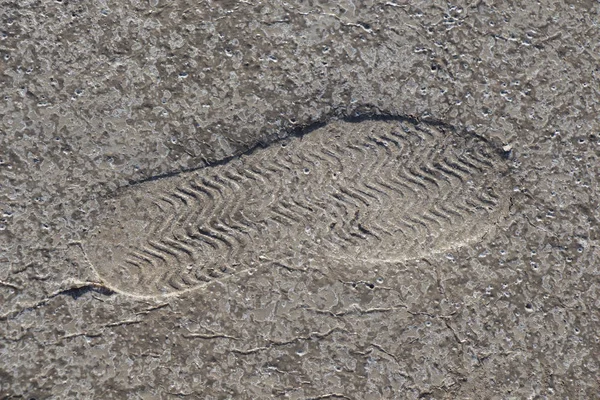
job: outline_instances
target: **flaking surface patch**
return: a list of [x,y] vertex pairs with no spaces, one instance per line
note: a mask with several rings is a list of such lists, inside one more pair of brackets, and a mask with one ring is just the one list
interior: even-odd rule
[[270,145],[224,163],[188,173],[131,186],[104,200],[97,227],[85,242],[87,254],[98,274],[115,290],[140,296],[162,296],[194,289],[245,270],[265,259],[274,260],[296,254],[316,254],[320,257],[347,261],[348,267],[366,261],[397,262],[422,257],[480,239],[506,214],[510,183],[509,166],[494,146],[477,136],[458,133],[438,125],[396,120],[364,120],[359,122],[334,121],[307,134]]

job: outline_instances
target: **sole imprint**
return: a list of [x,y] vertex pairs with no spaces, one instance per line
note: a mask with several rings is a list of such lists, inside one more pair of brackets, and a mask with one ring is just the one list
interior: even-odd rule
[[335,121],[304,135],[252,151],[222,164],[175,176],[137,184],[118,191],[103,201],[98,224],[84,244],[91,263],[105,283],[120,292],[138,296],[174,295],[245,270],[264,257],[272,260],[292,254],[315,254],[325,258],[348,260],[348,265],[372,260],[393,262],[422,257],[480,239],[506,214],[509,188],[509,168],[501,152],[483,139],[430,124],[395,120],[367,120],[358,122]]

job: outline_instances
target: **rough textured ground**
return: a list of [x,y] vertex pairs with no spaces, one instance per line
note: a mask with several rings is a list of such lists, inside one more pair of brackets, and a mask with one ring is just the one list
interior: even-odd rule
[[[599,398],[600,388],[600,267],[598,185],[600,171],[599,66],[600,34],[597,2],[441,2],[371,1],[367,2],[141,1],[0,1],[0,398],[125,398],[288,399],[491,398]],[[100,200],[131,187],[181,179],[180,172],[201,173],[261,144],[267,150],[279,140],[340,119],[381,115],[426,124],[437,121],[463,135],[476,135],[510,152],[510,205],[506,225],[473,243],[404,262],[365,261],[347,278],[333,272],[348,270],[348,261],[305,256],[259,260],[257,267],[227,279],[215,278],[201,288],[175,296],[140,299],[119,292],[88,263],[83,250],[90,231],[97,228]]]

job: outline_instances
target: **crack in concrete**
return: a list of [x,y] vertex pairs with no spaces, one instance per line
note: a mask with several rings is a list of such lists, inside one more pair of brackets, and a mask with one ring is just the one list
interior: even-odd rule
[[[374,342],[369,345],[376,349],[392,358],[399,368],[401,365],[397,357],[392,353],[383,348],[384,347]],[[409,379],[414,382],[412,378],[411,378],[409,374],[403,371],[396,371],[398,374],[407,379]]]
[[82,337],[93,338],[101,337],[106,329],[112,328],[120,326],[124,326],[138,324],[143,322],[143,320],[133,319],[127,319],[125,320],[117,321],[104,324],[95,331],[87,331],[70,333],[63,336],[53,343],[55,345],[59,344],[61,341],[78,337]]
[[5,281],[0,280],[0,286],[8,287],[18,291],[22,291],[23,289],[23,288],[15,284]]
[[365,315],[369,314],[391,312],[399,310],[404,310],[413,316],[425,316],[434,319],[440,319],[444,320],[452,318],[457,312],[453,312],[447,315],[441,315],[433,314],[421,311],[411,311],[407,305],[401,304],[397,304],[389,307],[376,307],[364,309],[357,305],[354,305],[349,309],[337,312],[330,310],[320,309],[309,307],[305,305],[297,307],[301,309],[319,314],[328,315],[337,318],[343,317],[349,315]]
[[331,399],[337,398],[341,399],[352,400],[352,398],[345,395],[346,394],[338,393],[326,393],[328,394],[319,395],[315,397],[308,397],[303,400],[312,400]]
[[352,309],[336,312],[329,310],[320,309],[303,306],[298,307],[300,308],[314,313],[328,315],[337,318],[342,317],[348,315],[355,314],[362,315],[376,313],[381,313],[393,311],[405,307],[400,307],[396,306],[385,308],[376,308],[362,309],[356,305],[351,308]]
[[146,315],[153,311],[161,309],[166,307],[170,307],[172,305],[169,303],[163,303],[148,308],[144,310],[139,311],[134,314],[139,315]]
[[100,282],[82,281],[70,281],[71,286],[67,288],[58,290],[54,292],[42,299],[27,305],[21,305],[19,309],[13,310],[0,316],[0,321],[11,319],[25,312],[33,310],[48,304],[54,298],[65,295],[70,296],[75,300],[89,292],[95,292],[107,296],[115,295],[115,292]]
[[236,340],[240,340],[240,338],[222,333],[211,333],[207,334],[203,333],[192,332],[188,334],[182,334],[182,337],[190,339],[196,338],[205,339],[213,339],[222,338]]
[[238,349],[232,349],[231,352],[243,355],[247,355],[270,349],[273,347],[283,346],[291,344],[302,341],[306,341],[315,339],[320,340],[329,336],[338,331],[344,332],[345,330],[337,326],[324,333],[315,332],[311,332],[308,336],[299,336],[289,340],[285,341],[278,341],[267,339],[268,343],[266,346],[257,347],[246,350]]

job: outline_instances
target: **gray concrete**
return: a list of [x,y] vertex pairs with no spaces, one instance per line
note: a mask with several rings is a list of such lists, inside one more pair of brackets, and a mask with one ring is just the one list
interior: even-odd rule
[[[598,178],[600,171],[598,2],[473,2],[452,5],[445,2],[298,2],[126,0],[78,1],[0,1],[0,398],[168,399],[172,398],[233,399],[550,398],[588,399],[600,397],[600,314]],[[444,123],[458,132],[474,134],[510,149],[510,167],[515,169],[509,224],[475,243],[420,259],[366,266],[363,273],[342,279],[329,271],[342,271],[345,265],[301,260],[291,268],[260,268],[177,296],[140,299],[117,292],[92,269],[81,250],[88,231],[96,229],[99,199],[136,182],[198,169],[322,123],[358,114],[396,116]]]

